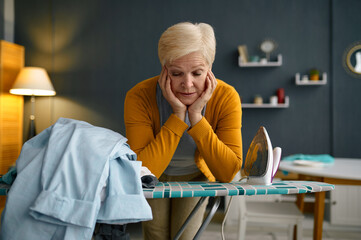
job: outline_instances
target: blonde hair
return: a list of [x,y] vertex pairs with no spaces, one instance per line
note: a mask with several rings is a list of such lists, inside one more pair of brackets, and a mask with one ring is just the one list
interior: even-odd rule
[[174,60],[194,52],[200,52],[209,66],[212,66],[215,56],[216,46],[216,42],[214,33],[213,29],[209,24],[203,23],[198,23],[182,22],[169,27],[161,36],[158,45],[158,54],[162,67],[167,63],[170,63]]

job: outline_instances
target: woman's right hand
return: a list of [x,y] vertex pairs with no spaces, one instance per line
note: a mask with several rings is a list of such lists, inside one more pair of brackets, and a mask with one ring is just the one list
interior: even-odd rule
[[164,65],[163,67],[160,76],[158,80],[158,84],[159,84],[162,91],[162,93],[164,97],[168,102],[171,106],[173,110],[173,113],[183,121],[185,121],[185,117],[187,109],[187,106],[182,103],[174,94],[171,88],[171,83],[170,85],[171,79],[169,75],[167,69]]

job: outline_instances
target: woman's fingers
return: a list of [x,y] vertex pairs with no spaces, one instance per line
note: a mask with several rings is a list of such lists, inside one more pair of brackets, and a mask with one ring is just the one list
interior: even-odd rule
[[171,106],[173,110],[173,114],[174,112],[180,119],[184,120],[185,114],[187,108],[186,107],[174,94],[171,87],[171,78],[169,75],[167,68],[164,66],[162,69],[158,82],[162,91],[162,93],[164,97]]
[[206,86],[204,91],[201,97],[206,99],[207,103],[211,97],[216,87],[217,83],[217,81],[213,73],[209,70],[206,77]]
[[216,87],[217,83],[217,81],[212,71],[210,70],[209,69],[208,74],[209,76],[211,81],[212,91],[213,92]]

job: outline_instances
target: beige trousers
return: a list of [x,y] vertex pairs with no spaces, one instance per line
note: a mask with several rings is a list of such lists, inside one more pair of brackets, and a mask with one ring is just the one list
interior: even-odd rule
[[[151,207],[153,215],[153,221],[142,222],[143,228],[143,235],[145,240],[166,240],[173,239],[199,200],[199,197],[189,197],[185,198],[176,198],[154,199],[148,199],[148,202]],[[187,226],[180,239],[183,240],[188,240],[193,239],[199,228],[203,220],[205,211],[208,201],[208,199],[202,203],[202,205]],[[205,181],[208,179],[201,173],[199,172],[194,174],[183,176],[168,176],[163,174],[159,179],[161,182],[170,181]]]

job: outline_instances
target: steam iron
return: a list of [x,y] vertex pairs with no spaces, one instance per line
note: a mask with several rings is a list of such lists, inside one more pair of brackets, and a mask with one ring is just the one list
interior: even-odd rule
[[266,130],[262,125],[257,132],[251,143],[246,156],[244,171],[247,177],[247,183],[255,185],[271,185],[274,176],[278,169],[281,157],[281,148],[277,147],[273,149],[270,139]]

